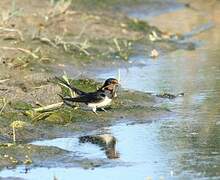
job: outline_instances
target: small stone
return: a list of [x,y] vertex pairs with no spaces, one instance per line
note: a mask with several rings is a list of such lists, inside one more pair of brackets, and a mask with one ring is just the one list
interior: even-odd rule
[[128,31],[126,29],[122,29],[122,33],[127,34],[128,34]]
[[124,28],[128,26],[127,25],[123,23],[120,23],[120,26]]
[[10,155],[4,154],[4,158],[8,158],[9,156]]
[[12,161],[13,164],[18,164],[18,161],[14,159]]
[[159,56],[159,52],[155,49],[154,48],[151,52],[150,57],[155,58]]
[[218,121],[217,120],[216,125],[220,125],[220,121]]
[[25,159],[23,163],[26,164],[31,164],[32,162],[32,160],[30,159]]

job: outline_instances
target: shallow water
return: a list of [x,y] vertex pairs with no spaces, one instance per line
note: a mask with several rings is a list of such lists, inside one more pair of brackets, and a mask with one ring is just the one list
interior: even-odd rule
[[[105,159],[111,166],[103,166],[89,169],[77,168],[49,168],[39,167],[31,169],[27,174],[22,173],[24,168],[21,166],[14,170],[5,170],[0,172],[1,177],[15,176],[30,179],[39,179],[40,174],[42,179],[51,179],[55,176],[59,179],[102,179],[111,180],[126,179],[130,180],[137,179],[145,179],[149,178],[156,179],[220,179],[220,62],[220,29],[219,27],[218,20],[213,22],[216,26],[192,38],[195,41],[202,41],[201,46],[194,51],[179,50],[164,56],[160,56],[156,59],[150,59],[143,56],[134,57],[132,61],[139,65],[120,70],[121,74],[121,83],[123,88],[133,89],[148,92],[158,93],[165,92],[176,94],[182,92],[186,93],[184,97],[179,97],[173,100],[164,100],[164,104],[170,107],[172,111],[168,116],[157,119],[150,123],[133,124],[123,123],[104,128],[103,133],[110,133],[117,138],[117,142],[116,149],[120,155],[119,159],[112,160],[108,160],[101,148],[88,143],[84,144],[79,143],[77,137],[71,138],[65,138],[34,142],[34,144],[56,146],[60,148],[75,152],[78,155],[90,159]],[[106,73],[99,75],[99,79],[117,75],[118,69],[114,69]],[[97,134],[95,131],[90,134]]]

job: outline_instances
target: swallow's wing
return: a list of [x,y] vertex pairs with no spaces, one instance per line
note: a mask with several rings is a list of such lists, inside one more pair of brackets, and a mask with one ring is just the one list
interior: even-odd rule
[[83,95],[87,94],[87,93],[80,90],[69,84],[65,81],[62,79],[58,77],[56,77],[56,79],[69,88],[75,92],[79,95]]
[[95,93],[90,93],[84,94],[74,98],[68,97],[63,97],[63,100],[66,101],[76,102],[89,103],[95,103],[101,101],[105,98],[106,95],[103,93],[97,92],[93,92]]

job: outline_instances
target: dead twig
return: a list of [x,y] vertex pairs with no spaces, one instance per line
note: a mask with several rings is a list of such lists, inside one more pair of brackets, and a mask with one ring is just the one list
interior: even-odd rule
[[33,115],[32,120],[33,121],[39,121],[45,119],[53,113],[51,112],[42,112],[38,114],[37,112],[37,116],[34,112],[35,115]]
[[58,102],[60,103],[57,103],[45,106],[37,108],[33,108],[33,111],[36,112],[41,112],[50,111],[61,107],[64,103],[62,102]]
[[43,43],[47,44],[53,47],[58,48],[58,46],[64,47],[63,48],[66,53],[70,47],[72,47],[76,48],[79,52],[83,52],[85,55],[90,56],[90,54],[87,50],[90,46],[88,42],[88,40],[86,40],[83,42],[82,43],[78,42],[70,42],[64,41],[61,37],[57,36],[56,37],[54,40],[50,40],[50,39],[45,37],[33,36],[32,40],[38,40]]
[[1,84],[11,79],[2,79],[1,81],[0,79],[0,84]]
[[1,107],[0,114],[1,114],[8,103],[4,97],[2,100],[3,102],[3,106]]
[[55,40],[56,45],[58,45],[59,47],[59,45],[63,46],[64,50],[66,51],[68,50],[68,46],[73,46],[77,48],[78,50],[82,52],[88,56],[91,54],[85,49],[88,49],[89,47],[88,40],[86,40],[82,43],[74,42],[69,42],[63,41],[61,37],[57,36]]
[[18,34],[21,41],[24,41],[24,38],[22,32],[20,30],[11,28],[0,27],[0,30],[8,32],[14,32]]
[[80,39],[81,37],[84,33],[88,25],[89,24],[85,24],[82,28],[79,34],[77,34],[79,35],[74,38],[76,39]]
[[[70,97],[74,98],[75,97],[77,96],[76,92],[71,89],[71,88],[64,84],[65,83],[60,82],[59,84],[64,87],[68,89],[69,91]],[[65,82],[69,85],[70,85],[70,81],[69,80],[66,72],[64,72],[64,75],[62,77]],[[76,106],[79,104],[75,102],[72,104]]]
[[36,37],[38,36],[34,37],[33,36],[32,40],[38,40],[43,43],[47,44],[53,47],[57,48],[57,45],[48,38],[44,37]]
[[119,84],[121,81],[121,71],[119,67],[118,72],[118,76],[117,76]]
[[[62,83],[58,83],[61,85],[65,87],[69,90],[70,94],[70,95],[72,98],[76,97],[76,93],[74,91],[73,92],[71,88]],[[70,85],[70,81],[69,80],[66,72],[64,72],[64,75],[62,77],[67,84]]]
[[83,43],[79,43],[79,46],[78,44],[74,44],[73,42],[72,46],[73,45],[79,49],[79,50],[83,52],[87,55],[89,56],[90,54],[86,49],[89,47],[88,42],[86,39]]
[[9,47],[0,47],[0,49],[7,50],[21,51],[22,52],[27,54],[31,56],[35,59],[38,59],[40,57],[38,56],[30,51],[31,50],[21,48]]
[[115,37],[113,40],[115,44],[118,51],[119,51],[120,53],[121,49],[119,45],[118,41]]
[[12,125],[13,138],[13,143],[16,143],[16,133],[14,125]]

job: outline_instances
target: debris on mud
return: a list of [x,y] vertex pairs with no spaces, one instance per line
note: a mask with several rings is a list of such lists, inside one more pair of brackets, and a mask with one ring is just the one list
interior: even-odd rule
[[156,95],[157,97],[170,99],[174,99],[178,97],[184,96],[184,93],[179,93],[175,95],[167,93],[164,93]]

